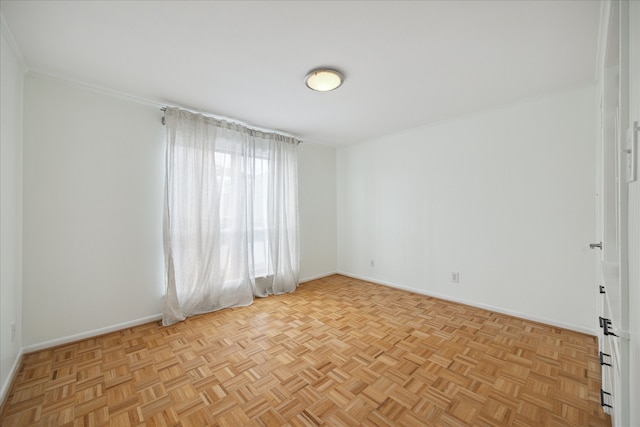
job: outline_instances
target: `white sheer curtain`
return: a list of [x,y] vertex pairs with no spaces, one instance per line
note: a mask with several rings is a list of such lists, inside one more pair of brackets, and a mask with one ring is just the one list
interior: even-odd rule
[[167,133],[165,210],[164,219],[164,238],[166,265],[166,293],[162,324],[169,325],[194,315],[224,308],[251,304],[254,297],[295,291],[299,280],[299,260],[297,182],[297,140],[280,134],[256,131],[243,126],[175,108],[168,108],[165,113]]

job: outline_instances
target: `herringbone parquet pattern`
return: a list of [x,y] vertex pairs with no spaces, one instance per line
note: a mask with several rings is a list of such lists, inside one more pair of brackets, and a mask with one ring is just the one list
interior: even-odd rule
[[276,426],[357,425],[380,426],[610,426],[599,405],[600,376],[595,337],[336,275],[304,284],[295,293],[256,300],[253,306],[201,315],[167,328],[151,323],[24,356],[21,369],[7,399],[2,416],[2,426],[42,425],[47,426]]

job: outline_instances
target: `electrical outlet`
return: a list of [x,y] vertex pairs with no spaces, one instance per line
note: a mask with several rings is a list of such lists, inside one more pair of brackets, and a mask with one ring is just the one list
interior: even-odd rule
[[451,282],[454,283],[459,283],[459,273],[457,272],[452,272],[451,275]]
[[15,321],[12,321],[11,324],[11,342],[13,343],[15,341],[16,329]]
[[375,262],[372,258],[370,261],[370,267],[375,267]]

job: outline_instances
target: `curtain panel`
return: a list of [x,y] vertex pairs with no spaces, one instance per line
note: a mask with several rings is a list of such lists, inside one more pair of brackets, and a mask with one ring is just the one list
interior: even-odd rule
[[299,280],[299,264],[297,148],[299,141],[288,136],[251,129],[244,126],[176,108],[167,108],[165,114],[167,137],[164,221],[164,241],[166,276],[166,291],[162,325],[168,325],[181,321],[190,316],[229,307],[250,305],[254,297],[291,292],[297,288]]

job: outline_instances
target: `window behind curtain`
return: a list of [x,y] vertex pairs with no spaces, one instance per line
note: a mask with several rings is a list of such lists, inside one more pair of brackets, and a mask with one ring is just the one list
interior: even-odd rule
[[293,291],[297,287],[299,271],[298,215],[297,208],[297,140],[279,134],[256,131],[241,126],[170,107],[166,112],[167,132],[167,163],[165,205],[165,249],[167,273],[167,292],[162,323],[170,324],[192,315],[227,307],[250,304],[254,297]]

